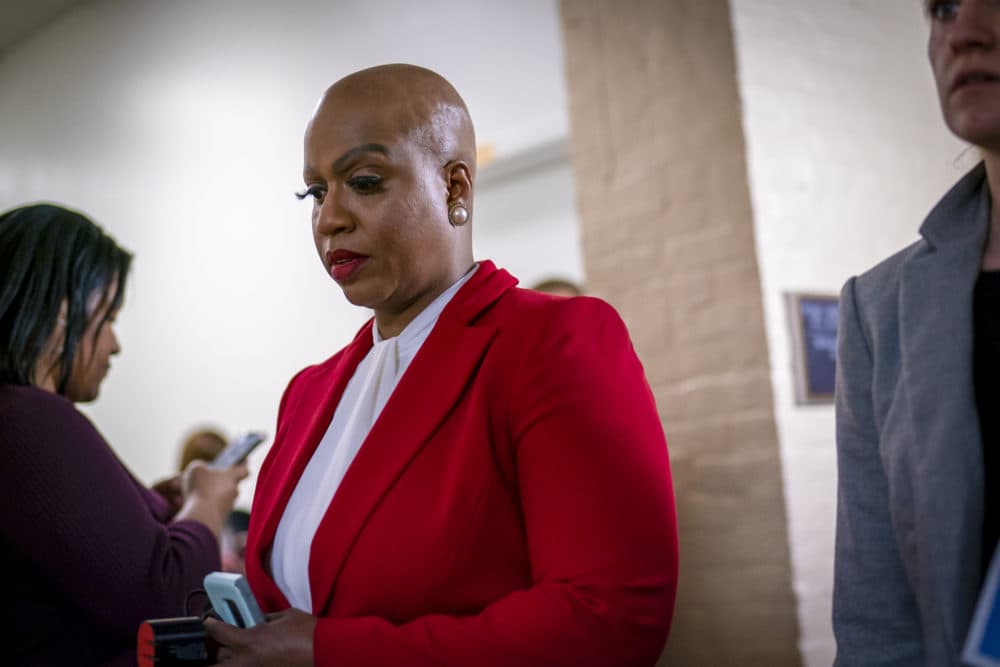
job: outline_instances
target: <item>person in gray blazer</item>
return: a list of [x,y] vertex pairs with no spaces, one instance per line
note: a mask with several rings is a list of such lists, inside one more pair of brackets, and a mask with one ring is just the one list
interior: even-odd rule
[[925,3],[930,25],[928,50],[945,122],[958,137],[978,148],[983,159],[939,201],[920,228],[921,239],[862,275],[848,280],[841,293],[836,402],[839,477],[833,618],[838,666],[957,666],[985,572],[1000,534],[1000,31],[1000,7],[995,0],[930,1]]

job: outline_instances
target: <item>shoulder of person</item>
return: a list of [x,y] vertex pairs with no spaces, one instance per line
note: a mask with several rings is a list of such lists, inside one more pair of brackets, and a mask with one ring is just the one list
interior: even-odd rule
[[[60,395],[30,386],[0,385],[0,438],[4,442],[6,461],[49,461],[53,451],[63,452],[67,443],[72,442],[73,454],[81,460],[92,460],[108,447],[103,437],[88,417],[78,410],[72,401]],[[7,472],[19,471],[21,463],[12,464]],[[58,460],[69,467],[77,464],[66,463],[67,459],[60,455]]]
[[315,382],[323,382],[330,374],[334,372],[347,351],[363,338],[370,339],[372,335],[371,330],[372,320],[368,320],[357,332],[351,342],[326,359],[318,363],[307,366],[299,371],[292,377],[287,386],[286,391],[297,385],[310,385]]
[[924,239],[920,239],[880,262],[871,268],[854,278],[854,295],[856,303],[860,306],[872,306],[877,308],[884,304],[895,304],[898,297],[902,270],[907,261],[914,256],[925,251],[929,245]]
[[0,386],[0,423],[9,423],[13,421],[21,423],[44,423],[70,420],[90,424],[89,420],[79,411],[71,401],[63,396],[33,386],[5,384]]
[[323,383],[328,376],[335,371],[340,359],[344,354],[346,347],[322,362],[308,366],[302,369],[295,374],[288,383],[286,391],[298,386],[311,386],[317,383]]
[[505,307],[518,322],[531,321],[537,323],[547,323],[552,326],[568,325],[587,326],[591,324],[614,322],[621,322],[621,318],[615,308],[602,299],[591,296],[555,296],[528,289],[516,288],[509,291],[505,296]]
[[509,346],[541,356],[587,354],[610,345],[631,348],[631,341],[627,327],[615,308],[600,298],[589,296],[559,297],[524,289],[509,290],[497,312],[502,339],[506,341],[503,348]]

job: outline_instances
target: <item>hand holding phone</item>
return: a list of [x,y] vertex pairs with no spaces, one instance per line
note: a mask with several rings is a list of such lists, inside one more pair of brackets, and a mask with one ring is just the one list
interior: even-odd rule
[[226,468],[243,462],[254,449],[266,439],[266,433],[251,431],[240,436],[230,442],[223,451],[218,454],[209,465],[209,467],[216,468]]
[[210,601],[215,611],[224,622],[242,628],[248,628],[265,623],[265,618],[244,576],[240,574],[221,572],[213,572],[205,576],[204,586]]

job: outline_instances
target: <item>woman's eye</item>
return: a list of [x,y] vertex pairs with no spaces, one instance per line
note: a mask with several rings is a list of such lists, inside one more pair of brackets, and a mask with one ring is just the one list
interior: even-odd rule
[[955,0],[932,0],[928,3],[927,10],[928,16],[934,20],[940,21],[949,20],[955,17],[958,12],[960,3]]
[[379,190],[383,179],[377,176],[365,175],[363,176],[356,176],[349,179],[346,183],[354,190],[361,194],[373,194]]
[[295,193],[296,198],[300,200],[310,197],[317,201],[322,201],[326,191],[318,185],[313,185],[307,187],[303,192]]

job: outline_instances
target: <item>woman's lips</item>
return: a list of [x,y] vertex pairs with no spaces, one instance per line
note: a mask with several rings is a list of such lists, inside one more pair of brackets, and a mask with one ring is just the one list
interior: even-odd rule
[[340,249],[333,251],[328,251],[326,256],[328,264],[330,268],[330,274],[333,279],[338,282],[342,282],[351,278],[367,261],[368,257],[364,255],[350,251]]
[[959,73],[954,77],[951,92],[953,93],[967,89],[976,89],[986,87],[991,87],[1000,82],[1000,78],[992,73],[984,70],[969,69]]

